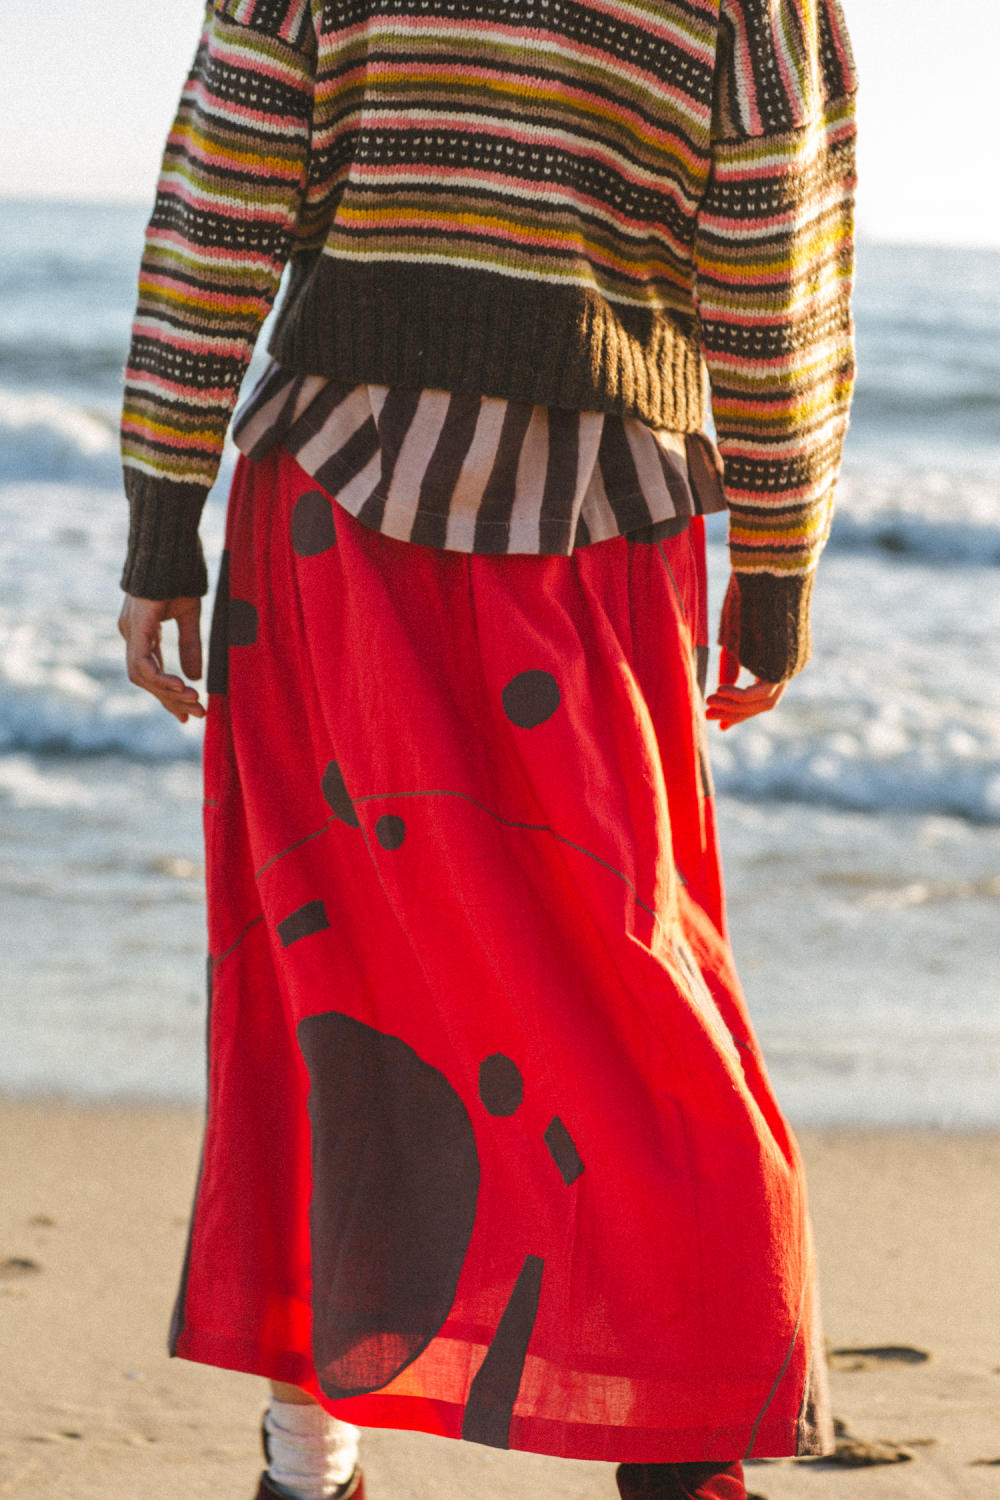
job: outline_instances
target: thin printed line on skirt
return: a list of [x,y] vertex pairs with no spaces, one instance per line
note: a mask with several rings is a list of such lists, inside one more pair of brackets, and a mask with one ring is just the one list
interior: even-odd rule
[[809,1278],[804,1275],[801,1286],[798,1312],[790,1343],[784,1360],[771,1389],[754,1423],[747,1448],[743,1457],[746,1461],[751,1458],[758,1431],[762,1421],[776,1394],[786,1373],[799,1336]]
[[[547,825],[534,824],[508,818],[494,811],[467,793],[452,789],[437,789],[396,793],[371,793],[352,798],[351,803],[419,797],[450,796],[469,801],[492,817],[508,826],[549,833],[554,838],[596,862],[625,884],[635,897],[638,905],[651,915],[661,929],[665,931],[660,915],[640,897],[634,885],[625,874],[591,851],[560,834]],[[317,829],[300,838],[267,861],[256,873],[255,880],[287,855],[322,835],[339,819],[334,815]],[[244,931],[233,946],[212,963],[217,963],[229,955],[253,926],[264,918],[258,916]],[[747,1041],[726,1029],[733,1041],[752,1054],[754,1050]],[[677,878],[684,884],[683,877],[678,869]]]
[[672,568],[668,559],[662,542],[657,543],[657,550],[661,557],[667,572],[677,603],[683,614],[685,609],[685,605]]
[[[498,821],[508,826],[547,833],[559,841],[596,862],[625,884],[632,893],[638,905],[650,915],[663,928],[662,920],[654,908],[641,899],[635,886],[627,876],[598,855],[555,831],[550,826],[525,822],[506,817],[496,812],[467,793],[452,789],[429,790],[389,793],[371,793],[351,798],[355,804],[372,800],[389,800],[420,797],[456,797],[468,801]],[[287,855],[326,832],[337,819],[335,814],[319,828],[299,839],[272,857],[256,872],[255,880]]]
[[534,824],[506,817],[496,812],[467,793],[451,789],[434,789],[434,790],[379,794],[375,793],[353,798],[356,803],[370,800],[441,796],[457,797],[467,801],[484,811],[490,816],[508,826],[517,827],[532,831],[546,832],[562,843],[593,860],[625,883],[634,896],[638,904],[660,923],[660,919],[656,910],[641,899],[636,888],[629,878],[598,855],[555,831],[548,825]]
[[231,945],[217,956],[209,955],[213,970],[236,950],[250,931],[257,925],[265,920],[264,913],[251,920]]
[[326,822],[317,829],[303,836],[265,862],[255,873],[254,879],[256,880],[275,864],[287,855],[323,834],[337,819],[336,815],[332,815]]
[[[497,820],[509,826],[548,833],[559,841],[596,862],[624,883],[633,894],[638,905],[653,917],[661,931],[666,934],[664,923],[656,910],[643,901],[633,884],[625,874],[591,851],[575,843],[546,825],[532,824],[504,817],[468,794],[457,790],[443,789],[430,791],[418,791],[388,794],[372,793],[353,798],[354,803],[374,800],[413,797],[446,796],[458,797],[470,802]],[[732,1033],[720,1015],[723,1029],[733,1042],[753,1054],[753,1049],[749,1043]],[[686,883],[675,865],[675,872],[682,885]]]

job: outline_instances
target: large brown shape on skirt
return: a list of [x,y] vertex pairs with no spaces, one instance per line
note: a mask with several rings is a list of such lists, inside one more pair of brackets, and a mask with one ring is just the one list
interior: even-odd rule
[[377,1391],[412,1363],[437,1334],[450,1312],[475,1220],[480,1172],[473,1129],[466,1107],[447,1079],[400,1038],[382,1033],[337,1011],[304,1018],[296,1031],[310,1077],[313,1184],[311,1220],[313,1283],[313,1351],[320,1387],[331,1400]]

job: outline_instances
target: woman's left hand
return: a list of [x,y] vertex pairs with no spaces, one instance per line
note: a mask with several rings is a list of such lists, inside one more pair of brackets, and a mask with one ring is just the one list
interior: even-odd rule
[[720,658],[719,687],[706,699],[706,717],[711,721],[717,721],[722,731],[753,716],[768,711],[776,706],[784,692],[786,683],[772,683],[759,679],[744,687],[738,685],[740,670],[739,662],[731,653],[723,648]]
[[204,718],[206,711],[196,689],[181,677],[165,671],[162,653],[162,626],[171,619],[177,622],[180,668],[188,679],[198,680],[202,673],[202,653],[199,628],[201,607],[200,597],[184,597],[157,601],[126,595],[118,622],[119,631],[125,640],[128,676],[131,681],[157,698],[165,708],[183,724],[189,717]]

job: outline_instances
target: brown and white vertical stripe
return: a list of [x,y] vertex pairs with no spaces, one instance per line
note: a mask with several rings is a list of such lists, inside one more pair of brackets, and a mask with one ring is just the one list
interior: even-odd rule
[[232,435],[241,452],[256,460],[280,443],[312,477],[360,522],[393,538],[449,550],[485,554],[570,554],[574,547],[655,528],[661,536],[686,525],[692,515],[725,510],[720,460],[706,435],[653,430],[635,418],[597,412],[575,412],[484,396],[363,384],[347,387],[321,376],[297,376],[273,362],[236,418]]

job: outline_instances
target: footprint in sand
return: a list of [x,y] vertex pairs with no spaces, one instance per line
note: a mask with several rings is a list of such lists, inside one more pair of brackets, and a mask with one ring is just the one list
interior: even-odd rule
[[882,1345],[876,1346],[841,1347],[828,1349],[828,1361],[832,1368],[850,1371],[858,1371],[868,1369],[885,1362],[914,1365],[926,1363],[931,1357],[929,1352],[907,1345]]
[[857,1468],[912,1461],[915,1455],[906,1446],[891,1440],[866,1440],[853,1435],[843,1420],[834,1417],[835,1452],[812,1461],[820,1466],[832,1466],[850,1468]]
[[28,1257],[15,1257],[6,1257],[0,1263],[0,1279],[13,1279],[40,1272],[42,1268],[38,1262]]
[[913,1461],[914,1454],[901,1445],[885,1440],[870,1441],[856,1438],[847,1438],[837,1442],[835,1452],[822,1461],[839,1467],[855,1468]]

